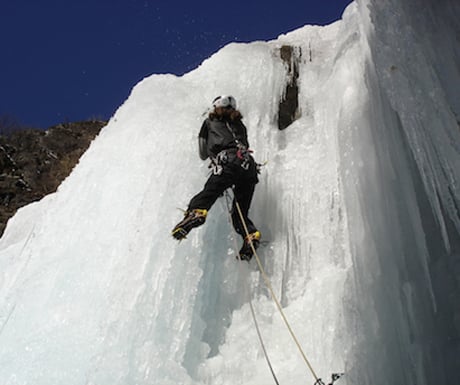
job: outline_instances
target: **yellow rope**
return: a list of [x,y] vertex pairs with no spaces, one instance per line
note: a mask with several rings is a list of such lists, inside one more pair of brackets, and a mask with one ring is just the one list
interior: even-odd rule
[[235,197],[236,207],[242,223],[245,232],[250,242],[250,245],[263,278],[265,283],[268,288],[282,318],[295,343],[299,350],[301,355],[316,381],[320,381],[318,377],[313,369],[302,348],[289,323],[275,294],[270,281],[267,276],[251,239],[248,237],[249,233],[245,220],[238,202]]

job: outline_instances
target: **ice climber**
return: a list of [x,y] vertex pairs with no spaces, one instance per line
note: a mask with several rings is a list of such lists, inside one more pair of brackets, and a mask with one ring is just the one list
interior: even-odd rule
[[[213,108],[208,117],[203,123],[199,135],[199,155],[202,160],[211,159],[212,172],[202,191],[193,197],[190,201],[183,220],[176,225],[172,231],[172,236],[178,240],[183,240],[192,229],[201,225],[205,222],[208,211],[219,197],[223,194],[226,189],[233,187],[234,197],[232,211],[232,220],[235,231],[243,237],[243,244],[239,252],[239,258],[248,261],[252,258],[253,252],[251,246],[251,241],[254,248],[258,247],[261,235],[253,223],[248,217],[248,213],[256,184],[258,180],[258,168],[249,148],[246,128],[242,121],[242,115],[236,108],[236,99],[231,96],[219,96],[213,100]],[[237,201],[249,233],[247,235],[236,205]]]

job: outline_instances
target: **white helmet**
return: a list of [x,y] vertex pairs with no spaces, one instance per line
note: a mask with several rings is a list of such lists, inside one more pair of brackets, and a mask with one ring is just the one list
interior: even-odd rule
[[227,108],[225,107],[230,107],[234,109],[236,109],[236,99],[232,96],[231,96],[224,95],[216,97],[213,101],[213,107],[215,108],[220,107]]

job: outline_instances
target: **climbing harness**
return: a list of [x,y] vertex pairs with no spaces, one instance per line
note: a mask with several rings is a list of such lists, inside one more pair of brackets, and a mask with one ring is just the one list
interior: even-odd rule
[[[211,157],[211,162],[209,167],[214,175],[221,175],[223,171],[223,166],[236,157],[240,161],[240,166],[245,170],[249,170],[251,160],[250,156],[253,151],[247,148],[242,144],[238,144],[236,148],[225,149],[219,152],[215,157]],[[257,163],[256,166],[260,166]]]
[[240,144],[237,145],[237,150],[236,154],[237,158],[241,161],[241,166],[244,170],[248,170],[250,166],[250,156],[253,151],[249,149],[247,149],[244,145]]
[[228,151],[224,150],[220,152],[219,152],[216,157],[211,158],[211,163],[209,167],[213,170],[212,171],[213,175],[221,175],[223,171],[223,165],[227,163],[228,161],[228,157],[227,152]]
[[234,139],[236,146],[237,149],[236,154],[237,158],[241,161],[241,166],[243,169],[248,170],[250,165],[250,155],[253,151],[249,149],[243,144],[239,141],[229,123],[226,121],[225,123],[227,128],[232,135]]
[[[323,381],[318,377],[313,368],[311,364],[305,354],[298,340],[283,311],[280,303],[274,291],[270,281],[268,277],[265,272],[260,259],[252,242],[250,244],[254,256],[266,286],[269,290],[272,298],[288,330],[300,353],[304,361],[309,369],[315,380],[314,385],[325,385]],[[235,205],[237,212],[239,216],[244,229],[245,235],[249,236],[248,228],[246,223],[240,206],[235,197],[234,199]],[[336,381],[345,374],[341,373],[333,373],[332,376],[332,382],[327,385],[332,385]],[[270,363],[269,365],[271,370],[272,370]],[[275,375],[274,377],[278,385]],[[224,193],[228,194],[227,191]],[[268,360],[267,354],[266,359]],[[274,375],[273,370],[272,373]]]

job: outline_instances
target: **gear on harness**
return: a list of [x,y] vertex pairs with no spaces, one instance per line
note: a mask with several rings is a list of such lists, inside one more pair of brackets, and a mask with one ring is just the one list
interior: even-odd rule
[[237,145],[237,150],[236,154],[237,158],[241,161],[241,166],[244,170],[248,170],[250,166],[250,155],[253,151],[247,148],[243,145],[239,143]]
[[216,156],[211,158],[211,162],[209,166],[211,168],[214,175],[221,175],[223,171],[223,166],[236,158],[241,163],[240,165],[243,169],[247,171],[249,169],[251,160],[250,156],[253,151],[246,148],[243,144],[238,144],[236,148],[231,148],[223,150],[216,155]]
[[213,175],[221,175],[223,171],[223,165],[227,163],[228,161],[228,155],[226,150],[222,150],[224,151],[219,152],[216,157],[212,158],[211,157],[211,162],[209,166],[212,170]]
[[185,239],[188,234],[192,229],[201,225],[205,222],[207,214],[207,209],[195,209],[190,211],[186,211],[184,215],[184,219],[176,225],[172,231],[172,235],[175,239],[180,240]]
[[[333,373],[331,376],[331,382],[327,385],[332,385],[345,374],[343,373]],[[320,379],[319,379],[313,384],[316,385],[325,385],[323,381]]]

